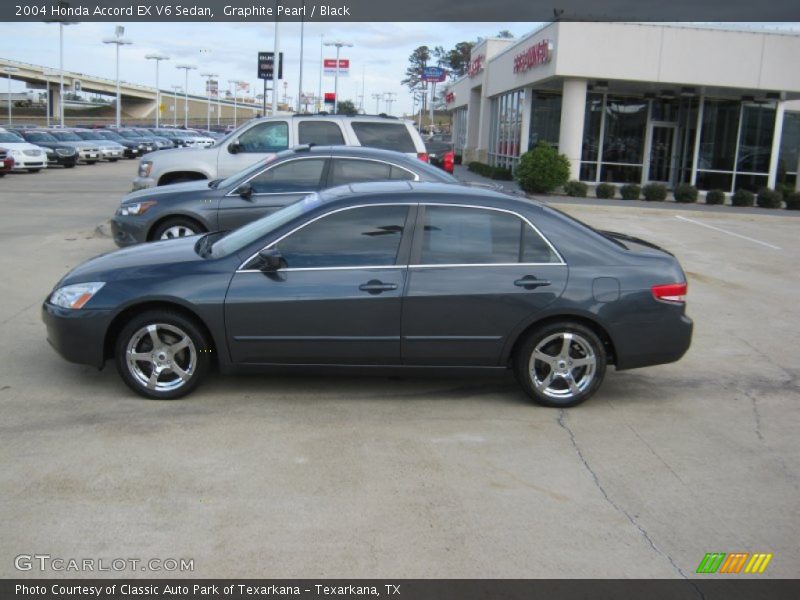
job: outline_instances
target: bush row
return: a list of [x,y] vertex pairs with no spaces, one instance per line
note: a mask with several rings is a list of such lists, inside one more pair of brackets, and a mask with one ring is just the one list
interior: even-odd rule
[[490,165],[476,161],[473,161],[468,164],[468,170],[476,173],[482,176],[497,180],[512,180],[512,171],[509,169]]
[[[785,194],[778,190],[764,188],[756,194],[743,189],[737,190],[731,197],[732,206],[743,207],[758,206],[764,208],[780,208],[785,203],[786,210],[800,210],[800,192],[790,192]],[[608,183],[599,183],[595,189],[595,196],[599,199],[612,199],[616,197],[618,191],[622,199],[627,200],[666,201],[668,191],[665,185],[656,183],[643,186],[628,184],[618,187]],[[694,203],[698,201],[699,193],[696,187],[688,184],[679,184],[673,191],[674,200],[679,203]],[[572,180],[563,185],[563,190],[566,195],[574,197],[588,197],[589,186],[583,182]],[[721,205],[725,203],[726,193],[721,190],[711,190],[706,192],[705,203],[712,205]]]

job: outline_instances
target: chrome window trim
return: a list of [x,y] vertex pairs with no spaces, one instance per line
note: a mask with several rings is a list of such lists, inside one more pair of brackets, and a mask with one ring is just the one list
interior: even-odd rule
[[[240,264],[235,272],[263,272],[259,270],[245,269],[241,268],[252,260],[262,251],[270,248],[281,242],[284,239],[298,231],[325,217],[341,212],[358,208],[372,207],[377,206],[415,206],[419,204],[418,202],[394,202],[390,203],[370,204],[362,204],[344,207],[330,211],[318,216],[313,219],[302,224],[288,232],[253,254]],[[365,267],[320,267],[318,268],[303,268],[306,269],[360,269]],[[406,268],[407,265],[384,265],[379,267],[368,267],[371,268],[386,268],[399,267]],[[281,269],[280,271],[284,272],[289,271],[289,269]]]
[[[316,159],[319,160],[326,160],[330,157],[327,155],[316,155],[312,156],[298,156],[286,161],[265,165],[264,169],[254,174],[247,179],[242,181],[235,185],[233,189],[223,197],[239,196],[235,193],[235,189],[249,182],[253,179],[272,169],[295,161],[302,160]],[[286,194],[303,193],[307,194],[311,193],[315,190],[304,192],[300,191],[294,192],[269,192],[254,194],[255,195],[282,195]]]
[[[390,165],[411,174],[415,178],[411,181],[419,182],[419,175],[407,168],[389,161],[372,158],[351,156],[353,157],[343,156],[330,156],[332,161],[339,160],[357,160],[373,162]],[[335,185],[348,185],[358,183],[368,183],[373,180],[360,182],[353,182],[338,184]],[[390,181],[408,181],[410,180],[397,180],[391,179]],[[374,181],[380,181],[379,179]]]
[[545,235],[528,219],[523,215],[512,210],[486,206],[470,204],[436,203],[437,202],[423,202],[419,204],[424,207],[431,206],[442,206],[449,207],[470,208],[500,212],[513,215],[520,219],[533,229],[539,237],[543,240],[558,259],[558,262],[538,263],[493,263],[463,264],[459,263],[450,265],[428,264],[424,263],[418,264],[409,264],[410,267],[423,267],[428,268],[444,266],[482,266],[515,265],[547,265],[566,266],[567,264],[563,257]]

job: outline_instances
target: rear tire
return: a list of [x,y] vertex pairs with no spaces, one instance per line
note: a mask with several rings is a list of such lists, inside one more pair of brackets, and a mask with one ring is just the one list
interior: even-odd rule
[[129,388],[143,397],[162,400],[176,399],[188,394],[198,386],[209,370],[211,345],[202,329],[191,319],[180,313],[168,310],[157,310],[143,313],[134,317],[124,326],[115,343],[115,361],[120,376]]
[[151,241],[159,241],[189,236],[204,232],[206,230],[198,223],[190,219],[177,217],[168,219],[156,227],[150,237]]
[[514,370],[520,384],[526,393],[538,404],[549,407],[564,408],[575,406],[585,401],[595,393],[603,381],[607,360],[607,355],[603,343],[591,329],[579,323],[564,321],[549,324],[534,331],[519,345],[514,357]]

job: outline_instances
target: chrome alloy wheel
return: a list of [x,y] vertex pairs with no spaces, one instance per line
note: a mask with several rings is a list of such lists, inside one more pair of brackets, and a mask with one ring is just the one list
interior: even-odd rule
[[130,373],[137,382],[150,390],[161,392],[173,391],[185,385],[194,374],[197,363],[197,351],[191,337],[176,326],[162,323],[153,323],[140,328],[130,339],[127,345],[125,354],[127,367]]
[[161,235],[160,240],[165,240],[189,236],[195,235],[197,233],[190,228],[184,225],[175,225],[166,229]]
[[579,334],[571,332],[564,332],[551,335],[538,342],[529,360],[528,368],[533,385],[542,395],[561,400],[568,400],[584,392],[591,386],[597,367],[597,359],[589,342]]

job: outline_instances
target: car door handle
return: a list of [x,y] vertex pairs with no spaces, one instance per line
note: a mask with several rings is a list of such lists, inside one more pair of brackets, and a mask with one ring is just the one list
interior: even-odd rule
[[371,280],[359,286],[359,290],[367,292],[374,295],[387,291],[396,290],[399,286],[394,283],[385,283],[378,280]]
[[522,278],[515,280],[514,283],[515,286],[522,287],[529,290],[534,289],[538,287],[542,287],[551,285],[551,282],[547,280],[538,279],[534,276],[529,275]]

